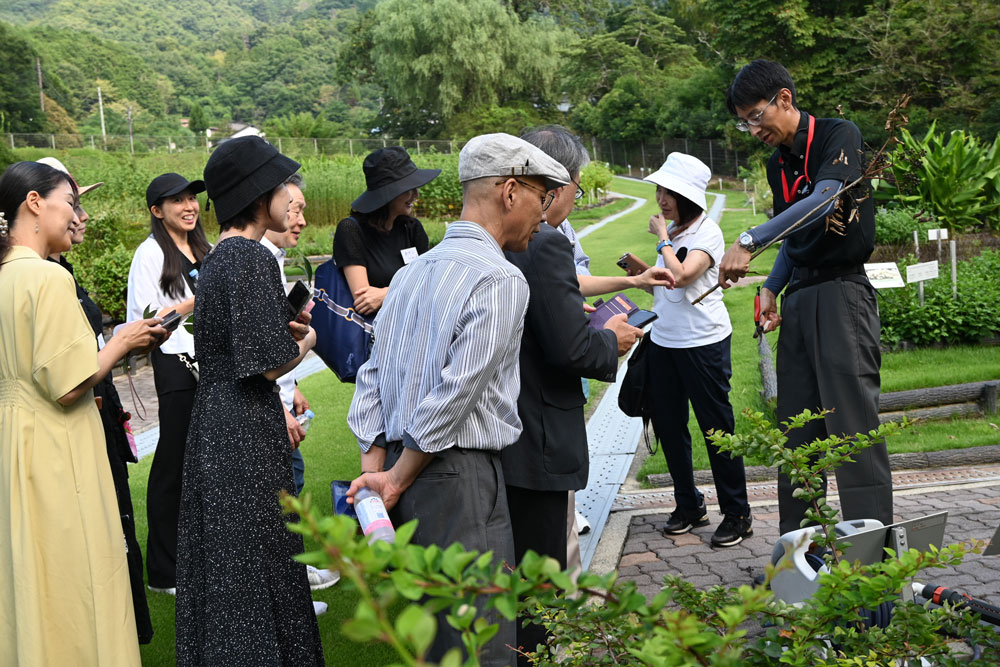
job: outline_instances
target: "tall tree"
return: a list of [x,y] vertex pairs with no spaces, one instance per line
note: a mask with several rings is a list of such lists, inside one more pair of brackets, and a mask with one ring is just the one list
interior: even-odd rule
[[550,101],[556,97],[555,80],[564,46],[574,40],[572,33],[560,29],[550,20],[537,19],[521,22],[515,14],[497,0],[383,0],[375,9],[370,33],[372,70],[390,98],[424,114],[435,115],[445,120],[464,107],[496,104],[519,99]]

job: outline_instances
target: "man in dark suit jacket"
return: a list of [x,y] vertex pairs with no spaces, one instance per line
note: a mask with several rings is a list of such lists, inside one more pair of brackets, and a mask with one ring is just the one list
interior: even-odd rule
[[[520,269],[528,283],[530,295],[520,353],[521,389],[517,407],[524,428],[518,441],[501,452],[517,562],[528,549],[557,559],[565,569],[567,551],[566,540],[569,491],[587,487],[589,461],[581,377],[614,381],[620,356],[626,353],[642,334],[641,330],[628,325],[623,314],[610,319],[603,330],[589,328],[576,275],[572,245],[556,228],[573,208],[581,168],[588,158],[581,142],[566,129],[552,126],[531,132],[523,136],[566,167],[574,182],[556,190],[556,197],[546,212],[546,224],[542,224],[524,253],[506,253],[507,259]],[[545,630],[540,626],[519,627],[517,639],[524,651],[534,651],[537,644],[545,642]],[[520,656],[519,665],[528,663]]]

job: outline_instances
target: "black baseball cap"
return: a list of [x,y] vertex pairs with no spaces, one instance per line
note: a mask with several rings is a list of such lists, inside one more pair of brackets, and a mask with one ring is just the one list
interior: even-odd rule
[[186,189],[196,194],[206,191],[206,183],[202,180],[189,181],[179,174],[171,172],[163,174],[153,179],[146,190],[147,209],[166,198],[177,194]]
[[271,144],[256,135],[225,140],[211,155],[204,170],[204,177],[208,195],[215,207],[217,219],[221,222],[229,221],[259,196],[274,189],[283,183],[300,168],[301,164],[282,154]]

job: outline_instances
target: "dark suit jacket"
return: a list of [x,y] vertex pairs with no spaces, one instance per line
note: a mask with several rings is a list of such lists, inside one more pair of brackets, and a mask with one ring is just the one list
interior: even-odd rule
[[501,455],[505,480],[509,485],[536,490],[575,490],[587,487],[589,461],[581,376],[613,382],[617,369],[617,339],[612,331],[591,329],[582,307],[583,299],[579,290],[570,241],[544,221],[524,253],[505,253],[509,261],[520,269],[528,282],[530,293],[520,354],[521,387],[518,404],[523,430],[518,442],[504,449]]

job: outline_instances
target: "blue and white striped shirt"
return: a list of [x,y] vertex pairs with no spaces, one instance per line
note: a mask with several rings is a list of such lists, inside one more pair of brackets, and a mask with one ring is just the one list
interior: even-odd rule
[[387,441],[401,440],[408,447],[432,454],[453,447],[498,451],[517,441],[522,427],[517,411],[517,400],[520,389],[519,352],[529,291],[521,271],[507,261],[495,239],[480,225],[470,222],[451,223],[441,243],[396,273],[374,324],[375,343],[369,361],[359,369],[354,397],[348,415],[348,423],[364,453],[383,432]]

